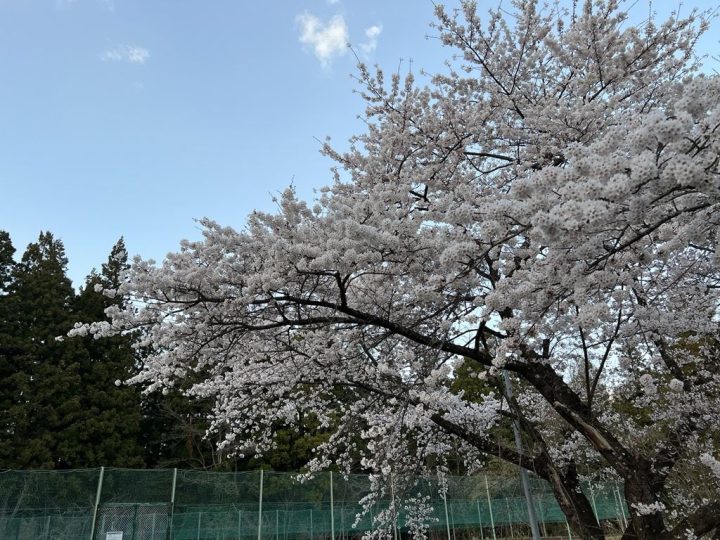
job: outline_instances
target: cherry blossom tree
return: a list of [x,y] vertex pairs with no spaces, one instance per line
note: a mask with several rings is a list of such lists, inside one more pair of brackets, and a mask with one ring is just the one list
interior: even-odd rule
[[[512,12],[498,9],[481,18],[473,1],[454,14],[438,6],[436,29],[443,43],[457,52],[447,71],[422,87],[409,75],[389,78],[360,64],[359,79],[366,103],[366,131],[353,138],[347,151],[322,148],[336,163],[334,184],[324,188],[313,205],[298,199],[291,188],[280,196],[277,213],[253,213],[240,231],[205,220],[203,241],[187,242],[160,265],[137,258],[117,294],[129,294],[135,301],[124,310],[111,307],[112,323],[77,328],[73,333],[105,335],[143,327],[151,355],[139,379],[157,391],[191,375],[199,380],[192,393],[217,400],[213,428],[224,435],[224,449],[261,451],[272,446],[274,426],[297,423],[300,411],[312,413],[335,433],[320,447],[311,467],[345,466],[360,452],[363,466],[376,472],[377,490],[398,485],[406,473],[441,468],[450,448],[460,448],[469,472],[488,454],[528,469],[549,482],[572,529],[583,539],[605,537],[580,486],[580,465],[590,456],[622,481],[631,518],[624,539],[694,538],[720,530],[720,475],[716,441],[720,419],[720,371],[717,361],[720,115],[720,78],[700,75],[693,47],[708,23],[702,12],[633,27],[617,0],[589,0],[570,12],[532,0],[515,0]],[[504,369],[519,385],[516,400],[497,391],[467,398],[449,384],[458,366],[491,383]],[[522,452],[493,438],[494,427],[514,418],[527,444]]]

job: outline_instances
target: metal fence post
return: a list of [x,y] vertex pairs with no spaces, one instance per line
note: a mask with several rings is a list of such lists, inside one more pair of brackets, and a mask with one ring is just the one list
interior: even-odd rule
[[333,473],[334,472],[330,471],[330,501],[331,533],[331,540],[335,540],[335,531],[334,510],[334,498],[333,477]]
[[137,515],[138,505],[136,504],[134,505],[133,524],[133,529],[132,540],[135,540],[137,536],[137,530],[138,526],[137,521]]
[[174,512],[175,496],[176,490],[177,472],[177,468],[173,468],[173,477],[171,490],[170,505],[169,519],[167,528],[168,534],[168,540],[172,540],[173,524]]
[[489,512],[491,524],[493,540],[496,540],[495,524],[494,519],[491,500],[489,492],[489,488],[488,484],[487,475],[484,475],[486,489],[486,493],[488,502]]
[[536,499],[538,505],[540,517],[540,525],[542,529],[543,534],[544,538],[548,536],[545,522],[545,514],[543,505],[542,501],[542,497],[540,497]]
[[615,485],[615,491],[617,494],[620,510],[625,530],[626,529],[628,525],[627,518],[625,514],[625,507],[622,496],[619,489],[619,486]]
[[482,523],[482,514],[480,508],[480,504],[479,500],[476,500],[478,515],[478,521],[481,540],[484,540],[483,526]]
[[452,503],[451,502],[449,509],[450,507],[450,514],[452,529],[452,536],[453,540],[456,540],[456,533],[455,529],[454,516]]
[[451,540],[450,522],[449,518],[447,500],[446,496],[446,492],[443,492],[443,498],[446,524],[447,537],[448,538],[446,539]]
[[398,514],[395,500],[394,485],[394,478],[391,473],[391,482],[390,486],[391,490],[391,494],[393,513],[393,539],[398,540],[398,536],[397,525]]
[[94,508],[92,521],[91,528],[90,540],[94,540],[95,536],[95,532],[98,509],[100,502],[104,477],[104,472],[105,468],[101,466],[100,470],[100,474],[97,487],[95,504]]
[[263,471],[261,468],[260,473],[259,500],[258,521],[257,540],[261,540],[262,534],[262,513],[263,491],[263,482],[264,478],[263,475]]
[[512,524],[512,516],[511,516],[509,503],[507,497],[505,498],[506,504],[506,508],[508,523],[510,528],[511,538],[514,538],[514,532]]
[[[533,495],[528,476],[527,470],[521,467],[520,470],[522,484],[527,506],[528,518],[532,534],[533,540],[540,540],[541,536],[538,526]],[[520,424],[518,420],[514,419],[512,424],[516,446],[519,455],[523,455],[522,441],[520,431]],[[510,402],[513,397],[512,385],[507,371],[503,370],[504,383],[508,401]]]

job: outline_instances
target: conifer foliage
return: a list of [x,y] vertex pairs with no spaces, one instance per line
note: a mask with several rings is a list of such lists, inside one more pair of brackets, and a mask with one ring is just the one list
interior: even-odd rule
[[127,379],[136,372],[137,362],[128,337],[119,336],[107,341],[57,339],[65,334],[80,320],[105,320],[104,309],[111,304],[121,305],[120,300],[112,300],[95,290],[95,284],[106,288],[120,286],[119,277],[128,257],[121,239],[99,274],[92,273],[78,296],[66,275],[67,261],[63,244],[49,232],[41,233],[37,242],[29,244],[19,263],[11,258],[14,250],[6,232],[0,234],[0,275],[3,279],[0,294],[0,405],[3,412],[0,433],[0,468],[78,468],[104,465],[139,466],[144,462],[143,448],[139,440],[141,413],[138,388],[116,387],[115,381]]
[[67,261],[62,243],[54,238],[51,233],[41,233],[37,242],[28,246],[20,261],[13,268],[7,294],[4,298],[7,310],[6,327],[11,338],[6,362],[15,368],[9,383],[14,394],[9,410],[10,432],[2,434],[11,438],[15,462],[21,467],[68,467],[73,461],[73,444],[68,440],[66,431],[82,412],[77,390],[80,386],[78,344],[59,341],[55,338],[72,326],[70,310],[74,297],[74,291],[65,273]]
[[[80,368],[82,389],[80,396],[84,413],[82,418],[72,424],[70,429],[73,439],[83,451],[82,463],[131,467],[142,467],[145,462],[145,453],[141,438],[143,417],[142,413],[141,388],[122,384],[126,380],[137,373],[140,361],[132,347],[134,337],[130,335],[112,337],[107,341],[88,338],[82,340],[83,354]],[[122,274],[127,268],[128,255],[122,237],[113,247],[106,263],[102,264],[101,273],[91,272],[74,302],[73,323],[84,319],[100,321],[106,320],[105,309],[111,306],[123,307],[124,298],[118,296],[110,297],[102,294],[101,289],[114,290],[121,284]]]
[[141,370],[147,347],[137,349],[132,346],[141,336],[134,333],[98,340],[91,336],[70,340],[58,339],[82,321],[107,322],[106,308],[126,308],[126,296],[103,293],[119,289],[129,267],[127,251],[122,237],[113,247],[107,260],[98,271],[92,270],[80,290],[75,290],[66,276],[67,260],[62,242],[48,232],[42,233],[37,242],[30,244],[19,262],[14,259],[15,249],[7,232],[0,230],[0,469],[114,467],[171,467],[225,470],[250,467],[271,466],[277,470],[298,470],[309,460],[311,445],[306,440],[319,440],[324,436],[301,424],[300,430],[278,428],[283,442],[276,452],[259,460],[228,460],[217,451],[218,439],[205,437],[211,422],[212,400],[208,398],[189,399],[184,393],[191,385],[180,385],[162,395],[142,396],[143,386],[124,384]]
[[[215,397],[215,427],[229,449],[253,441],[256,448],[270,448],[277,423],[297,423],[299,407],[335,429],[312,466],[351,462],[357,433],[365,440],[362,463],[396,486],[403,473],[442,466],[450,448],[461,447],[470,471],[486,453],[531,470],[549,481],[572,529],[582,538],[604,538],[588,499],[580,490],[579,466],[590,456],[623,482],[631,517],[625,537],[652,540],[706,534],[720,527],[718,462],[712,441],[718,425],[720,372],[712,349],[704,346],[717,334],[720,123],[720,78],[697,75],[693,45],[707,23],[700,14],[632,27],[617,0],[588,0],[571,13],[533,0],[519,0],[484,17],[472,1],[454,16],[438,6],[437,32],[459,59],[448,74],[436,76],[428,87],[359,66],[368,130],[353,139],[349,151],[323,150],[338,163],[337,178],[312,207],[285,191],[276,214],[254,213],[242,232],[206,220],[204,240],[185,243],[160,266],[138,260],[118,292],[133,297],[133,305],[114,309],[112,323],[79,328],[73,333],[111,335],[140,327],[152,349],[139,379],[157,390],[190,379],[195,395]],[[492,379],[505,369],[522,389],[514,401],[495,391],[466,398],[447,384],[460,361],[477,376]],[[494,440],[493,429],[507,416],[516,419],[526,443],[523,452]],[[710,498],[682,480],[690,472],[713,490]],[[347,398],[338,404],[336,389],[344,388]]]

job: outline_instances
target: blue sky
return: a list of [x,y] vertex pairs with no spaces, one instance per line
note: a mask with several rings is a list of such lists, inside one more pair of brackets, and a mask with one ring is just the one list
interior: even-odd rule
[[[401,60],[414,59],[414,69],[440,70],[448,52],[435,40],[425,38],[434,14],[431,0],[317,0],[256,2],[229,0],[0,0],[0,225],[10,233],[19,255],[41,230],[49,230],[64,241],[70,262],[68,273],[76,286],[105,260],[114,242],[123,234],[130,253],[161,260],[167,252],[176,250],[180,239],[201,236],[194,219],[206,216],[239,229],[252,209],[272,209],[271,196],[293,182],[303,198],[312,199],[314,189],[331,182],[330,162],[318,154],[318,140],[330,135],[339,146],[363,127],[356,117],[363,109],[362,100],[353,91],[354,58],[342,44],[348,39],[362,58],[393,72]],[[693,4],[710,8],[711,1]],[[709,50],[712,39],[702,45]]]

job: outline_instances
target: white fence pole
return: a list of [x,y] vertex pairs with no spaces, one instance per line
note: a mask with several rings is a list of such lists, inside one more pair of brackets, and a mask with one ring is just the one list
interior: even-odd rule
[[536,499],[538,504],[539,514],[540,515],[539,519],[540,527],[542,528],[543,536],[547,537],[548,535],[545,522],[545,513],[543,504],[542,497]]
[[393,539],[398,540],[398,536],[397,525],[398,514],[395,500],[394,485],[394,478],[391,474],[391,484],[390,482],[392,504],[393,512]]
[[481,540],[484,540],[483,526],[482,521],[482,514],[480,508],[480,503],[478,499],[477,501],[478,519]]
[[[521,479],[526,502],[529,522],[533,540],[540,540],[541,536],[539,530],[534,501],[534,497],[532,491],[529,481],[527,470],[523,468],[520,468]],[[512,424],[516,446],[519,455],[523,455],[523,451],[519,420],[514,419]],[[513,394],[511,382],[507,371],[503,370],[504,383],[508,401],[512,400]]]
[[453,540],[457,540],[456,538],[455,527],[453,509],[453,507],[451,503],[450,510],[450,514],[452,529],[452,536]]
[[594,493],[592,486],[590,486],[590,490],[591,500],[593,511],[596,518],[599,522],[599,518],[597,510],[595,498]]
[[625,530],[626,529],[628,525],[627,518],[625,512],[625,508],[624,504],[623,499],[618,486],[616,484],[615,489],[615,491],[617,494],[618,501],[621,513],[624,526]]
[[447,500],[446,496],[446,492],[443,492],[443,498],[446,524],[447,537],[448,538],[446,539],[451,540],[450,522],[449,518]]
[[97,516],[101,497],[102,489],[104,478],[104,471],[105,467],[100,467],[100,474],[96,493],[96,497],[93,515],[92,521],[91,530],[90,540],[94,540],[95,536],[95,532]]
[[172,539],[172,532],[174,512],[175,496],[176,491],[177,475],[177,468],[173,468],[173,476],[171,492],[170,505],[170,511],[168,527],[167,526],[168,534],[168,540]]
[[505,498],[506,504],[506,509],[509,526],[510,528],[511,538],[514,538],[514,532],[512,524],[512,516],[511,516],[509,503],[507,498]]
[[491,525],[492,530],[493,540],[496,540],[496,536],[494,518],[492,507],[492,504],[489,492],[489,488],[488,484],[487,475],[485,475],[484,478],[485,479],[486,493],[488,502]]
[[333,477],[333,473],[334,472],[330,471],[330,501],[331,533],[331,540],[335,540],[335,531],[334,510],[334,500]]
[[263,475],[263,471],[261,468],[260,473],[259,500],[258,521],[257,540],[261,540],[262,532],[262,513],[263,491],[263,483],[264,479]]

